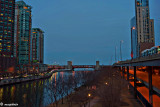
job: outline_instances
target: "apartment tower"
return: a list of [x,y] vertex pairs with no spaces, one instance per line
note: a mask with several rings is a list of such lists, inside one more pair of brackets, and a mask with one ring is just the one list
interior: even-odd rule
[[39,28],[32,28],[32,32],[31,43],[32,41],[31,46],[31,57],[32,63],[39,63],[43,64],[44,62],[44,32]]
[[30,50],[31,32],[31,8],[32,10],[31,6],[27,5],[24,1],[17,1],[15,5],[15,25],[14,40],[15,44],[14,45],[14,55],[17,59],[17,62],[19,65],[23,65],[30,64],[30,52],[31,48]]
[[14,37],[14,23],[15,7],[15,0],[0,0],[0,73],[3,72],[8,72],[9,70],[9,68],[14,67],[16,63],[15,58],[13,57]]
[[[135,0],[135,13],[136,13],[134,18],[132,18],[131,23],[131,50],[132,48],[131,53],[132,53],[134,58],[140,57],[141,53],[143,50],[148,49],[154,46],[155,45],[154,30],[154,20],[152,19],[150,19],[149,4],[149,0]],[[134,48],[135,46],[136,48],[136,49]]]

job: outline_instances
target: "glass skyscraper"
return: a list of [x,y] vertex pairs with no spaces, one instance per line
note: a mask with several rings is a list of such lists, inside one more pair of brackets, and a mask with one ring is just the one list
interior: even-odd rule
[[15,53],[14,55],[17,59],[18,64],[22,65],[29,64],[30,62],[30,49],[31,33],[31,8],[32,10],[31,6],[27,5],[24,1],[18,1],[16,2],[15,11],[15,25],[14,40],[15,44],[14,45],[14,53]]

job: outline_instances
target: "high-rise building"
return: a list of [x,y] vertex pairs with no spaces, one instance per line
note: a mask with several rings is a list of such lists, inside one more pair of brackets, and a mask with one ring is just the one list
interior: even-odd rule
[[31,59],[33,63],[42,63],[43,65],[44,59],[44,33],[43,35],[44,32],[39,28],[32,28],[32,32],[31,43],[32,41],[31,46]]
[[15,44],[14,42],[14,54],[15,52],[14,56],[17,58],[17,62],[20,66],[21,65],[29,64],[30,62],[30,48],[31,32],[31,8],[32,10],[31,6],[27,5],[24,1],[17,1],[15,7],[15,25],[14,40]]
[[[132,47],[136,47],[136,49],[134,49],[132,48],[133,57],[136,58],[136,57],[140,57],[140,54],[143,50],[148,49],[154,46],[155,45],[154,30],[154,20],[152,19],[150,19],[149,4],[149,0],[135,0],[135,11],[136,9],[135,14],[136,12],[134,21],[132,18],[131,23],[131,29],[132,35],[131,33],[132,38],[131,45]],[[132,41],[136,41],[136,43],[134,42]],[[133,24],[134,22],[134,26]],[[136,29],[133,29],[134,28]],[[134,40],[135,39],[137,40]]]
[[153,42],[155,46],[155,41],[154,28],[154,20],[152,19],[149,20],[149,24],[150,32],[149,30],[150,34],[150,42]]
[[14,23],[15,7],[15,0],[0,0],[0,72],[7,71],[8,71],[9,66],[10,67],[15,66],[15,58],[13,58],[13,53],[14,37]]

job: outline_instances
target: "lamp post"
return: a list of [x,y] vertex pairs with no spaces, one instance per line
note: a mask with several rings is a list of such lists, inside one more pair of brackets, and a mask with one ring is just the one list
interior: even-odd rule
[[89,107],[90,107],[90,100],[91,94],[90,93],[88,94],[89,100]]
[[115,62],[117,62],[116,53],[117,55],[116,49],[117,51],[117,46],[115,46]]
[[121,46],[123,42],[123,40],[121,40],[120,43],[120,58],[122,62],[122,53]]
[[132,40],[133,37],[132,32],[133,34],[133,30],[135,30],[135,27],[132,27],[131,30],[131,57],[133,60],[133,38]]

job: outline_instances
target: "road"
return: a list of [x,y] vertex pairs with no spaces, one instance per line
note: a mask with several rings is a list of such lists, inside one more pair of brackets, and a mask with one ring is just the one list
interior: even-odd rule
[[[148,83],[148,72],[140,71],[137,70],[136,72],[137,78],[138,78]],[[137,87],[137,89],[149,102],[149,89],[147,87],[143,86],[144,87]],[[152,75],[152,82],[153,86],[159,89],[160,89],[160,76],[158,75]],[[156,95],[153,95],[153,107],[160,107],[160,97]],[[134,71],[133,70],[129,70],[130,75],[131,74],[134,74]],[[132,86],[134,86],[134,82],[130,82]],[[125,76],[126,77],[127,77],[126,73]]]

